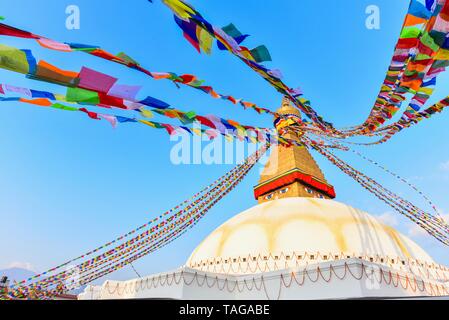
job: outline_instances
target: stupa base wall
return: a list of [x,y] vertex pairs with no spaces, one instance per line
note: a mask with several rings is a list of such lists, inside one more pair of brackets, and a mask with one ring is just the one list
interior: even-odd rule
[[426,279],[410,273],[391,269],[386,266],[357,259],[347,259],[329,262],[324,262],[291,270],[283,270],[247,275],[234,275],[210,273],[184,267],[174,271],[126,281],[107,281],[101,286],[89,286],[77,297],[81,300],[114,299],[175,299],[198,300],[279,300],[340,299],[384,298],[440,297],[449,296],[449,284],[434,280]]

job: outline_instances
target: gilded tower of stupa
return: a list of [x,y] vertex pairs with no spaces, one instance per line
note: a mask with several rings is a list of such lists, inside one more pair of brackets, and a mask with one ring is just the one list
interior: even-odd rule
[[[281,145],[273,147],[268,161],[260,177],[259,183],[254,188],[255,198],[261,203],[281,198],[296,197],[308,197],[330,199],[335,198],[335,192],[333,186],[328,183],[319,167],[305,146],[286,146]],[[296,118],[300,121],[301,114],[298,109],[291,105],[290,101],[286,98],[283,98],[281,107],[277,110],[277,114]],[[290,132],[282,136],[288,139],[298,141],[300,136],[296,133]],[[278,116],[274,120],[276,128],[281,119]]]

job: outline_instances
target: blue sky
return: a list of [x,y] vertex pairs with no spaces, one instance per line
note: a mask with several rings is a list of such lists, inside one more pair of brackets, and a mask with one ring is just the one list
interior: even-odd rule
[[[26,265],[40,271],[78,255],[139,225],[182,201],[230,169],[232,165],[173,165],[170,161],[170,150],[173,145],[164,131],[131,124],[112,129],[107,122],[90,120],[82,114],[52,110],[4,101],[0,107],[1,128],[0,133],[0,200],[1,242],[0,269],[13,265]],[[209,20],[220,27],[232,22],[243,32],[251,34],[246,43],[249,47],[266,44],[274,60],[266,65],[282,69],[286,83],[293,87],[300,86],[319,113],[339,127],[357,124],[365,119],[375,99],[386,71],[408,5],[408,1],[392,0],[327,1],[319,5],[313,0],[280,0],[209,1],[191,0],[192,4]],[[150,70],[196,74],[219,90],[272,109],[280,105],[281,96],[235,57],[215,49],[212,56],[200,55],[184,40],[168,9],[156,0],[153,5],[144,0],[130,2],[114,0],[108,1],[16,0],[13,4],[0,2],[0,13],[9,24],[58,40],[99,45],[112,53],[124,51]],[[449,145],[447,123],[449,114],[443,113],[399,134],[387,144],[366,148],[362,152],[410,180],[431,197],[444,214],[449,213],[448,185],[449,179]],[[81,53],[64,53],[48,51],[28,40],[2,37],[1,43],[33,49],[36,57],[76,72],[85,66],[119,77],[121,83],[143,85],[142,93],[165,100],[177,108],[235,119],[249,125],[270,126],[272,119],[215,99],[186,87],[177,89],[167,81],[154,81],[139,73]],[[253,170],[237,189],[220,202],[192,231],[165,248],[134,263],[140,274],[148,274],[175,268],[184,263],[197,244],[215,228],[238,212],[255,205],[251,189],[258,181],[258,170]],[[380,216],[404,233],[411,236],[440,263],[449,264],[448,249],[432,238],[417,233],[406,219],[391,210],[318,155],[313,154],[337,192],[337,200]],[[349,154],[340,154],[343,158],[403,196],[428,209],[417,195],[379,170]],[[1,82],[62,93],[64,88],[30,80],[2,69],[0,73]],[[65,8],[72,4],[78,5],[81,12],[81,30],[67,30]],[[380,6],[381,30],[367,30],[365,8],[372,4]],[[431,103],[448,95],[449,75],[442,75]],[[127,267],[109,277],[121,280],[136,276],[131,269]]]

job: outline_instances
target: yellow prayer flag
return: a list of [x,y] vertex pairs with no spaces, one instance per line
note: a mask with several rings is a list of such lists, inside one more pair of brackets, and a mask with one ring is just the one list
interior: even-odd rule
[[149,110],[143,108],[141,109],[140,109],[142,116],[146,118],[152,118],[154,116],[152,112]]
[[202,132],[200,129],[196,128],[192,128],[192,130],[196,135],[201,136]]
[[0,67],[9,70],[25,74],[29,73],[29,64],[25,52],[16,48],[0,44]]
[[255,144],[256,142],[257,144],[257,139],[255,137],[251,136],[247,137],[249,138],[251,142]]
[[211,54],[213,41],[213,38],[205,29],[197,27],[197,32],[196,32],[199,43],[200,48],[207,54]]
[[182,19],[189,19],[191,16],[195,14],[195,13],[190,7],[179,0],[162,0],[162,2],[170,8],[176,15]]
[[436,60],[449,60],[449,50],[445,49],[439,49],[436,54],[434,58]]
[[424,93],[428,95],[431,95],[433,93],[434,89],[435,88],[423,87],[421,88],[420,88],[418,92],[420,93]]
[[65,95],[59,94],[54,94],[56,100],[59,101],[67,102],[66,97]]
[[138,120],[138,121],[151,127],[156,128],[155,124],[153,122],[145,120]]
[[234,137],[228,134],[224,135],[225,139],[229,142],[232,142],[234,139]]

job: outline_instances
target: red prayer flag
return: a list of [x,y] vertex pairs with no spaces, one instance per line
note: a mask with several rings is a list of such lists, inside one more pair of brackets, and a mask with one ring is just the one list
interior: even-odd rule
[[40,37],[29,32],[18,29],[1,23],[0,26],[0,34],[3,35],[11,36],[16,37],[34,39],[39,39]]
[[399,40],[396,47],[398,49],[407,49],[415,47],[418,43],[418,39],[414,38],[407,38],[403,39],[399,39]]
[[167,124],[162,124],[162,126],[164,126],[167,131],[170,134],[168,135],[172,135],[176,132],[175,127],[174,129],[171,125]]
[[185,75],[181,75],[180,78],[182,79],[182,83],[186,84],[191,82],[197,79],[196,78],[194,75],[184,74]]
[[113,97],[108,95],[104,93],[99,92],[98,94],[99,96],[100,104],[110,106],[112,106],[123,109],[127,109],[127,107],[123,104],[124,100],[121,98]]
[[80,108],[79,110],[86,113],[89,117],[96,120],[100,120],[100,119],[97,113],[90,111],[85,108]]
[[216,127],[213,123],[213,122],[206,118],[202,116],[196,116],[196,120],[197,120],[202,124],[211,128],[216,129]]

